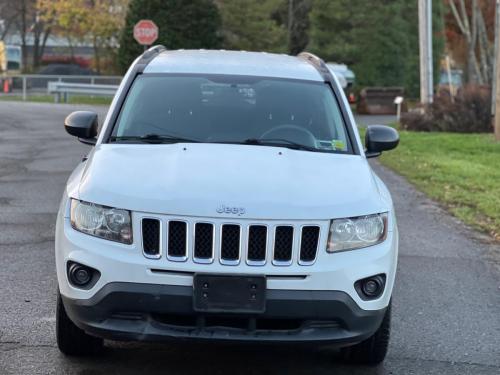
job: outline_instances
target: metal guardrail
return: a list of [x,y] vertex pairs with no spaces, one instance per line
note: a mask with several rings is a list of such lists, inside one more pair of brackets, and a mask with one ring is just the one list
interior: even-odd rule
[[121,81],[123,77],[121,76],[87,75],[54,75],[32,74],[25,74],[21,75],[10,75],[0,78],[5,78],[9,79],[13,82],[15,90],[22,89],[22,99],[27,101],[28,91],[34,91],[39,90],[45,91],[48,87],[48,83],[55,81],[57,82],[74,83],[96,85],[110,84],[111,85],[118,85]]
[[67,103],[70,94],[75,94],[97,96],[114,96],[118,88],[118,85],[109,85],[87,84],[72,83],[60,82],[54,81],[56,82],[48,82],[47,91],[50,94],[54,94],[54,98],[56,103],[60,103],[62,97],[63,102]]

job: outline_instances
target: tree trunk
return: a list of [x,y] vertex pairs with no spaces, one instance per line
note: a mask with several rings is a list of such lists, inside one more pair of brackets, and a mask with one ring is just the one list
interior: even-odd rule
[[101,73],[100,64],[100,59],[99,46],[98,41],[96,37],[95,36],[93,40],[94,54],[95,68],[97,73],[99,74]]
[[45,31],[44,35],[42,39],[42,43],[40,47],[40,52],[39,54],[41,60],[43,57],[47,41],[50,35],[51,31],[51,27],[47,27],[45,30]]
[[453,15],[460,30],[465,39],[467,48],[467,81],[470,83],[484,84],[491,81],[492,56],[491,47],[488,37],[483,16],[477,0],[472,0],[471,10],[472,12],[470,23],[464,0],[458,0],[460,8],[456,7],[455,0],[449,0],[449,4]]
[[3,40],[9,31],[12,24],[14,20],[14,18],[12,18],[7,20],[6,20],[4,24],[4,30],[3,28],[2,33],[0,36],[0,40]]
[[23,68],[24,71],[27,67],[27,45],[26,40],[27,18],[27,7],[26,0],[22,0],[21,2],[21,6],[20,10],[21,14],[20,21],[20,25],[19,29],[21,38],[22,62]]
[[74,60],[74,49],[73,42],[71,36],[68,35],[67,38],[69,46],[70,52],[70,56],[72,63]]
[[493,54],[494,52],[490,42],[489,41],[485,23],[483,15],[481,11],[477,12],[478,32],[479,51],[480,61],[480,65],[483,81],[486,83],[492,82],[493,76]]
[[33,68],[37,68],[39,65],[40,59],[39,52],[40,38],[40,34],[38,29],[38,25],[37,24],[34,28],[33,33],[33,42],[34,40],[33,47],[33,55],[32,60]]

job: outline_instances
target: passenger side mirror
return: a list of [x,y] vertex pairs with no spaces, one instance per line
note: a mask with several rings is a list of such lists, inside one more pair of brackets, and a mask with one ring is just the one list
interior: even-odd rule
[[96,140],[98,125],[98,116],[96,113],[89,111],[76,111],[67,116],[64,122],[65,130],[71,135],[77,137],[80,142],[91,145],[95,145],[97,140]]
[[372,125],[367,128],[365,136],[365,143],[366,149],[365,153],[367,158],[377,157],[384,151],[390,150],[396,148],[399,142],[399,135],[397,131],[393,128],[388,126],[378,125]]

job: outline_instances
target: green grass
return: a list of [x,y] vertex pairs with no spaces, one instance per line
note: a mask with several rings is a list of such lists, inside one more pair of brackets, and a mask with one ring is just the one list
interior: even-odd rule
[[500,142],[495,142],[492,134],[427,133],[400,131],[401,142],[396,150],[384,153],[380,159],[382,163],[405,177],[419,189],[432,198],[440,202],[452,213],[464,222],[493,236],[496,240],[500,240]]
[[[110,105],[112,98],[104,97],[78,96],[70,96],[67,104],[78,104],[101,105]],[[33,102],[54,103],[54,96],[50,95],[31,95],[27,96],[27,102]],[[22,96],[18,95],[0,95],[0,101],[22,101]]]

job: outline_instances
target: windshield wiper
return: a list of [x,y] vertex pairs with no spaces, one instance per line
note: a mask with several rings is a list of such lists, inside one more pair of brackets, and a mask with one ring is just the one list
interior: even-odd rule
[[317,152],[319,150],[313,147],[301,144],[285,139],[275,138],[277,139],[257,139],[251,138],[244,141],[240,143],[244,144],[253,145],[274,146],[279,147],[284,147],[297,150],[304,150]]
[[169,135],[151,134],[147,134],[143,136],[114,136],[110,137],[110,142],[123,142],[134,141],[144,143],[158,144],[165,143],[198,143],[199,141],[191,139]]

